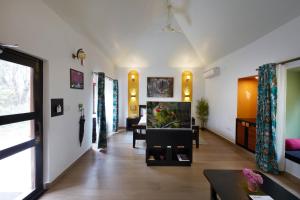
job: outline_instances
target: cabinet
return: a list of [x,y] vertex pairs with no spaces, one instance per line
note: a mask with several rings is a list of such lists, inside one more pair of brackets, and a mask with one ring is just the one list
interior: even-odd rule
[[254,118],[247,119],[241,118],[237,118],[236,121],[236,144],[237,144],[252,152],[255,152],[256,142],[256,119]]
[[146,141],[147,145],[146,152],[146,162],[148,166],[190,166],[192,162],[192,130],[183,130],[161,129],[147,129],[146,136]]

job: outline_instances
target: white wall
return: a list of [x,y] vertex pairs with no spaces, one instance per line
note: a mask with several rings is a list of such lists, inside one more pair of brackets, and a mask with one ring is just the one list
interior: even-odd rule
[[[45,61],[44,66],[44,169],[44,183],[51,182],[63,171],[87,150],[91,147],[92,119],[92,71],[103,71],[110,76],[114,76],[114,68],[111,62],[103,56],[102,52],[82,36],[74,31],[40,0],[29,0],[25,1],[13,0],[0,0],[0,42],[16,43],[20,45],[20,50],[41,58]],[[84,72],[84,90],[80,90],[70,89],[69,82],[69,71],[70,67],[80,71]],[[50,118],[50,98],[64,98],[65,112],[63,116]],[[78,103],[83,103],[85,108],[86,123],[85,124],[85,134],[82,147],[79,146],[78,137],[78,123],[80,115],[78,108]],[[78,48],[83,48],[87,54],[87,59],[83,67],[75,60],[71,59],[71,54],[75,52]]]
[[288,159],[285,159],[286,163],[285,161],[286,167],[286,171],[291,174],[300,179],[300,164],[297,163]]
[[[203,81],[202,74],[202,70],[198,68],[187,69],[181,68],[163,67],[157,68],[159,67],[151,67],[147,68],[135,68],[139,73],[139,105],[145,105],[147,101],[181,101],[181,77],[183,71],[188,70],[193,73],[193,95],[192,110],[193,116],[195,116],[194,112],[195,108],[195,104],[197,100],[200,100],[204,93]],[[147,77],[174,77],[174,98],[147,98]],[[132,69],[124,68],[117,68],[117,71],[116,71],[119,82],[119,95],[120,99],[119,104],[120,102],[119,120],[120,126],[125,127],[126,125],[126,119],[128,115],[128,82],[127,78],[128,72]],[[159,60],[154,61],[159,63]]]
[[205,96],[208,100],[210,105],[210,114],[208,122],[208,128],[233,142],[235,141],[235,121],[237,110],[237,82],[238,78],[257,74],[255,69],[259,66],[266,63],[282,61],[291,58],[298,57],[300,54],[300,39],[299,35],[300,29],[300,17],[298,17],[245,47],[215,62],[206,68],[217,66],[221,67],[221,75],[212,79],[205,79]]

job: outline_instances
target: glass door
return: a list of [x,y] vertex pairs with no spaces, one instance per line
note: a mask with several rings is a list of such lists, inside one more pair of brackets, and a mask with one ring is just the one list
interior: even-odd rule
[[0,178],[0,200],[23,199],[37,199],[39,195],[43,192],[43,164],[42,115],[42,96],[43,80],[42,61],[31,56],[6,48],[0,55]]

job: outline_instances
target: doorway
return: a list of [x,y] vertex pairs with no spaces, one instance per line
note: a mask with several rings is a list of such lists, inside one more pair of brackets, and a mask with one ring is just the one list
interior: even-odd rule
[[0,199],[4,200],[15,199],[34,199],[41,195],[43,191],[43,123],[42,119],[43,113],[43,75],[42,60],[36,58],[20,52],[5,48],[0,56],[0,178]]
[[237,144],[254,153],[256,146],[256,121],[257,107],[258,85],[258,76],[249,76],[251,77],[246,77],[238,79],[237,105],[236,133],[236,144]]

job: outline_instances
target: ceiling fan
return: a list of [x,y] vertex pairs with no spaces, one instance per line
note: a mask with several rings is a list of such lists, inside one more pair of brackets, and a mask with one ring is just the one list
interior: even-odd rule
[[172,12],[173,6],[170,1],[171,0],[167,0],[167,22],[166,24],[162,29],[163,32],[169,32],[178,33],[182,33],[182,31],[172,25],[172,21],[171,16],[172,18]]

